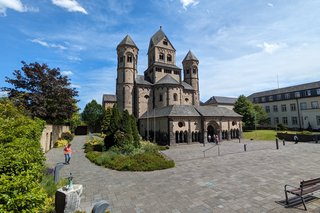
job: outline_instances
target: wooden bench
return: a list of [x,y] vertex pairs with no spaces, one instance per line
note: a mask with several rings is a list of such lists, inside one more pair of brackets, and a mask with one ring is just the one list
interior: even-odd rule
[[308,211],[307,210],[304,199],[306,195],[309,195],[318,190],[320,190],[320,178],[315,178],[317,179],[303,180],[300,183],[300,187],[296,187],[289,185],[285,185],[284,187],[286,199],[286,203],[288,206],[289,202],[288,197],[288,193],[292,194],[300,198],[306,211]]

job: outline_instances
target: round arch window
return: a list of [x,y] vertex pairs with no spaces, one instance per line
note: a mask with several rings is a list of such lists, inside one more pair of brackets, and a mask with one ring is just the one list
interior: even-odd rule
[[181,122],[181,120],[178,124],[178,125],[180,128],[184,126],[184,122]]
[[235,126],[236,125],[236,121],[232,121],[232,126]]

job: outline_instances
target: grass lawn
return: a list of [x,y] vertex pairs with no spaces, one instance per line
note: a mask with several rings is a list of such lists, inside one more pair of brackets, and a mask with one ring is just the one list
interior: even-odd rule
[[254,131],[243,132],[243,136],[245,139],[262,140],[275,140],[276,138],[276,131],[274,130],[252,130]]

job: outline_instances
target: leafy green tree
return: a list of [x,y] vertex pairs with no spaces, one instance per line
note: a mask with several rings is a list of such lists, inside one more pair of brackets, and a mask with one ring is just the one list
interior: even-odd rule
[[235,101],[234,110],[235,112],[243,116],[242,120],[243,122],[243,128],[246,129],[254,129],[255,125],[255,112],[253,104],[243,95],[240,95],[236,102]]
[[81,126],[81,116],[78,110],[77,111],[73,113],[71,118],[70,119],[69,124],[70,122],[70,129],[73,134],[75,130],[80,124]]
[[82,119],[82,120],[86,122],[91,132],[97,132],[101,131],[101,126],[104,115],[104,110],[102,106],[95,101],[97,100],[93,100],[85,106],[84,110],[81,115]]
[[268,124],[268,115],[263,107],[257,104],[253,104],[253,106],[255,113],[255,125],[258,126],[260,125],[261,126]]
[[13,73],[14,78],[10,78],[6,77],[6,82],[13,85],[14,88],[4,87],[0,90],[8,92],[8,97],[18,106],[22,106],[29,112],[32,117],[38,117],[52,124],[63,124],[71,119],[73,113],[77,111],[76,105],[77,101],[74,97],[78,96],[78,92],[73,88],[71,88],[70,79],[66,76],[62,76],[59,68],[49,68],[46,64],[32,63],[28,64],[22,61],[23,67],[19,70],[15,70]]

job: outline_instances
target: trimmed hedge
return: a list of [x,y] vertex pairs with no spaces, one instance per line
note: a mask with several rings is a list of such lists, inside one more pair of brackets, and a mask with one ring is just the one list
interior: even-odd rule
[[12,103],[6,99],[0,99],[0,175],[0,212],[42,212],[47,196],[40,184],[43,174],[44,161],[45,159],[39,142],[45,122],[39,119],[32,119],[20,112],[23,110],[15,108]]

